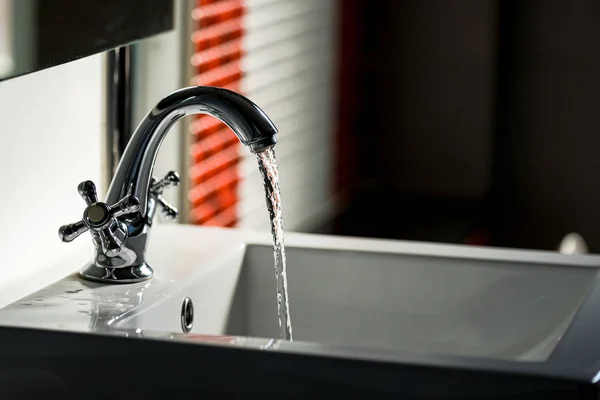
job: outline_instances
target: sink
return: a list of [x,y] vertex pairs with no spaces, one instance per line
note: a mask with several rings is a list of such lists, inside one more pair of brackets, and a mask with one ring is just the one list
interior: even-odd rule
[[[574,314],[589,291],[597,273],[596,269],[537,265],[508,262],[444,258],[370,252],[325,250],[289,247],[287,257],[291,316],[296,340],[369,348],[501,358],[532,360],[546,359],[567,328]],[[277,313],[273,290],[272,249],[266,246],[249,246],[246,251],[233,302],[229,310],[226,333],[243,336],[278,337]]]
[[[509,257],[509,251],[360,239],[348,239],[290,234],[287,249],[290,307],[295,340],[368,349],[405,351],[419,353],[467,356],[528,361],[546,360],[567,330],[572,319],[594,284],[598,269],[593,265],[561,265],[557,260],[568,260],[567,256],[550,253],[521,252],[516,256],[529,261],[518,261]],[[250,240],[238,238],[239,243],[186,279],[177,292],[126,319],[118,325],[126,328],[176,332],[181,330],[181,308],[183,298],[191,298],[196,309],[192,334],[274,338],[280,335],[277,318],[273,254],[268,235]],[[487,254],[487,259],[476,254],[463,256],[477,251]],[[158,271],[157,281],[163,279]]]
[[[149,246],[148,259],[155,270],[155,276],[149,281],[124,285],[106,285],[81,280],[74,274],[0,309],[0,325],[173,341],[199,345],[207,344],[274,351],[282,356],[291,354],[404,365],[411,364],[449,368],[462,368],[574,379],[596,383],[600,378],[597,366],[600,359],[600,321],[597,317],[600,308],[599,257],[591,255],[563,255],[553,252],[527,251],[286,233],[289,293],[295,342],[277,341],[279,332],[270,234],[243,230],[181,226],[156,226]],[[182,305],[190,299],[194,307],[193,325],[189,332],[182,332]]]

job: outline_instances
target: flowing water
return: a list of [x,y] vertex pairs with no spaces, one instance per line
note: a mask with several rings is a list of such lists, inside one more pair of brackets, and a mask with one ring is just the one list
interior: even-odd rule
[[281,337],[287,340],[292,340],[292,330],[289,307],[288,287],[287,283],[286,260],[283,234],[282,207],[277,165],[274,151],[272,147],[257,154],[259,169],[263,178],[267,206],[269,214],[273,239],[274,251],[274,266],[277,284],[277,301],[279,322]]

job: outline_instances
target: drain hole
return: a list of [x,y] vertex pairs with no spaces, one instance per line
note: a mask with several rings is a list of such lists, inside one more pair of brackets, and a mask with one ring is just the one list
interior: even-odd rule
[[182,305],[181,314],[181,323],[183,333],[188,333],[192,330],[194,317],[194,310],[192,300],[187,296],[183,301]]

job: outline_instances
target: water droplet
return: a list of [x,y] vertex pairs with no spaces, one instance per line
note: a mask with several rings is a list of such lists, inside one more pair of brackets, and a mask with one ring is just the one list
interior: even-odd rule
[[21,305],[26,306],[32,306],[32,303],[26,302],[22,303],[21,304]]

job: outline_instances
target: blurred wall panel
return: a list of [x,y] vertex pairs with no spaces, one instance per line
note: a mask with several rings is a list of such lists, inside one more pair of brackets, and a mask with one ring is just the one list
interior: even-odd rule
[[513,51],[507,68],[509,91],[502,99],[503,118],[507,119],[498,135],[499,142],[500,218],[502,222],[501,243],[510,246],[555,249],[563,236],[573,230],[583,235],[592,251],[600,251],[600,186],[598,182],[600,138],[600,54],[597,50],[600,43],[600,2],[593,0],[580,0],[567,2],[556,0],[531,0],[501,3],[504,7],[511,3],[512,10],[502,22],[502,29],[511,42],[506,45]]
[[[0,137],[0,181],[3,187],[3,194],[0,198],[0,217],[4,228],[0,233],[0,250],[2,254],[0,290],[0,306],[52,283],[73,272],[77,266],[71,263],[79,258],[84,263],[91,249],[89,236],[67,244],[61,242],[56,233],[59,226],[81,217],[82,201],[76,190],[78,183],[90,179],[97,183],[99,197],[105,197],[104,172],[108,167],[103,164],[105,122],[104,101],[104,55],[96,55],[32,74],[0,82],[0,118],[2,122],[2,133]],[[40,213],[40,196],[49,211]]]
[[[280,130],[276,152],[280,169],[280,177],[286,229],[295,230],[305,230],[322,223],[333,209],[334,173],[334,126],[335,110],[334,95],[336,80],[334,72],[334,63],[337,50],[335,30],[337,6],[335,0],[246,0],[244,48],[242,92],[264,109]],[[249,228],[269,229],[269,222],[266,211],[262,182],[258,172],[256,158],[244,148],[241,152],[244,158],[240,170],[243,178],[240,184],[239,226]]]
[[[419,195],[430,195],[477,199],[484,198],[490,185],[494,70],[496,44],[496,6],[493,0],[409,0],[379,2],[375,15],[370,16],[377,19],[379,30],[367,46],[370,57],[365,79],[373,84],[367,88],[369,106],[378,120],[364,122],[360,147],[365,151],[362,160],[371,178],[386,186],[402,192]],[[372,151],[377,151],[377,157],[372,156]]]

